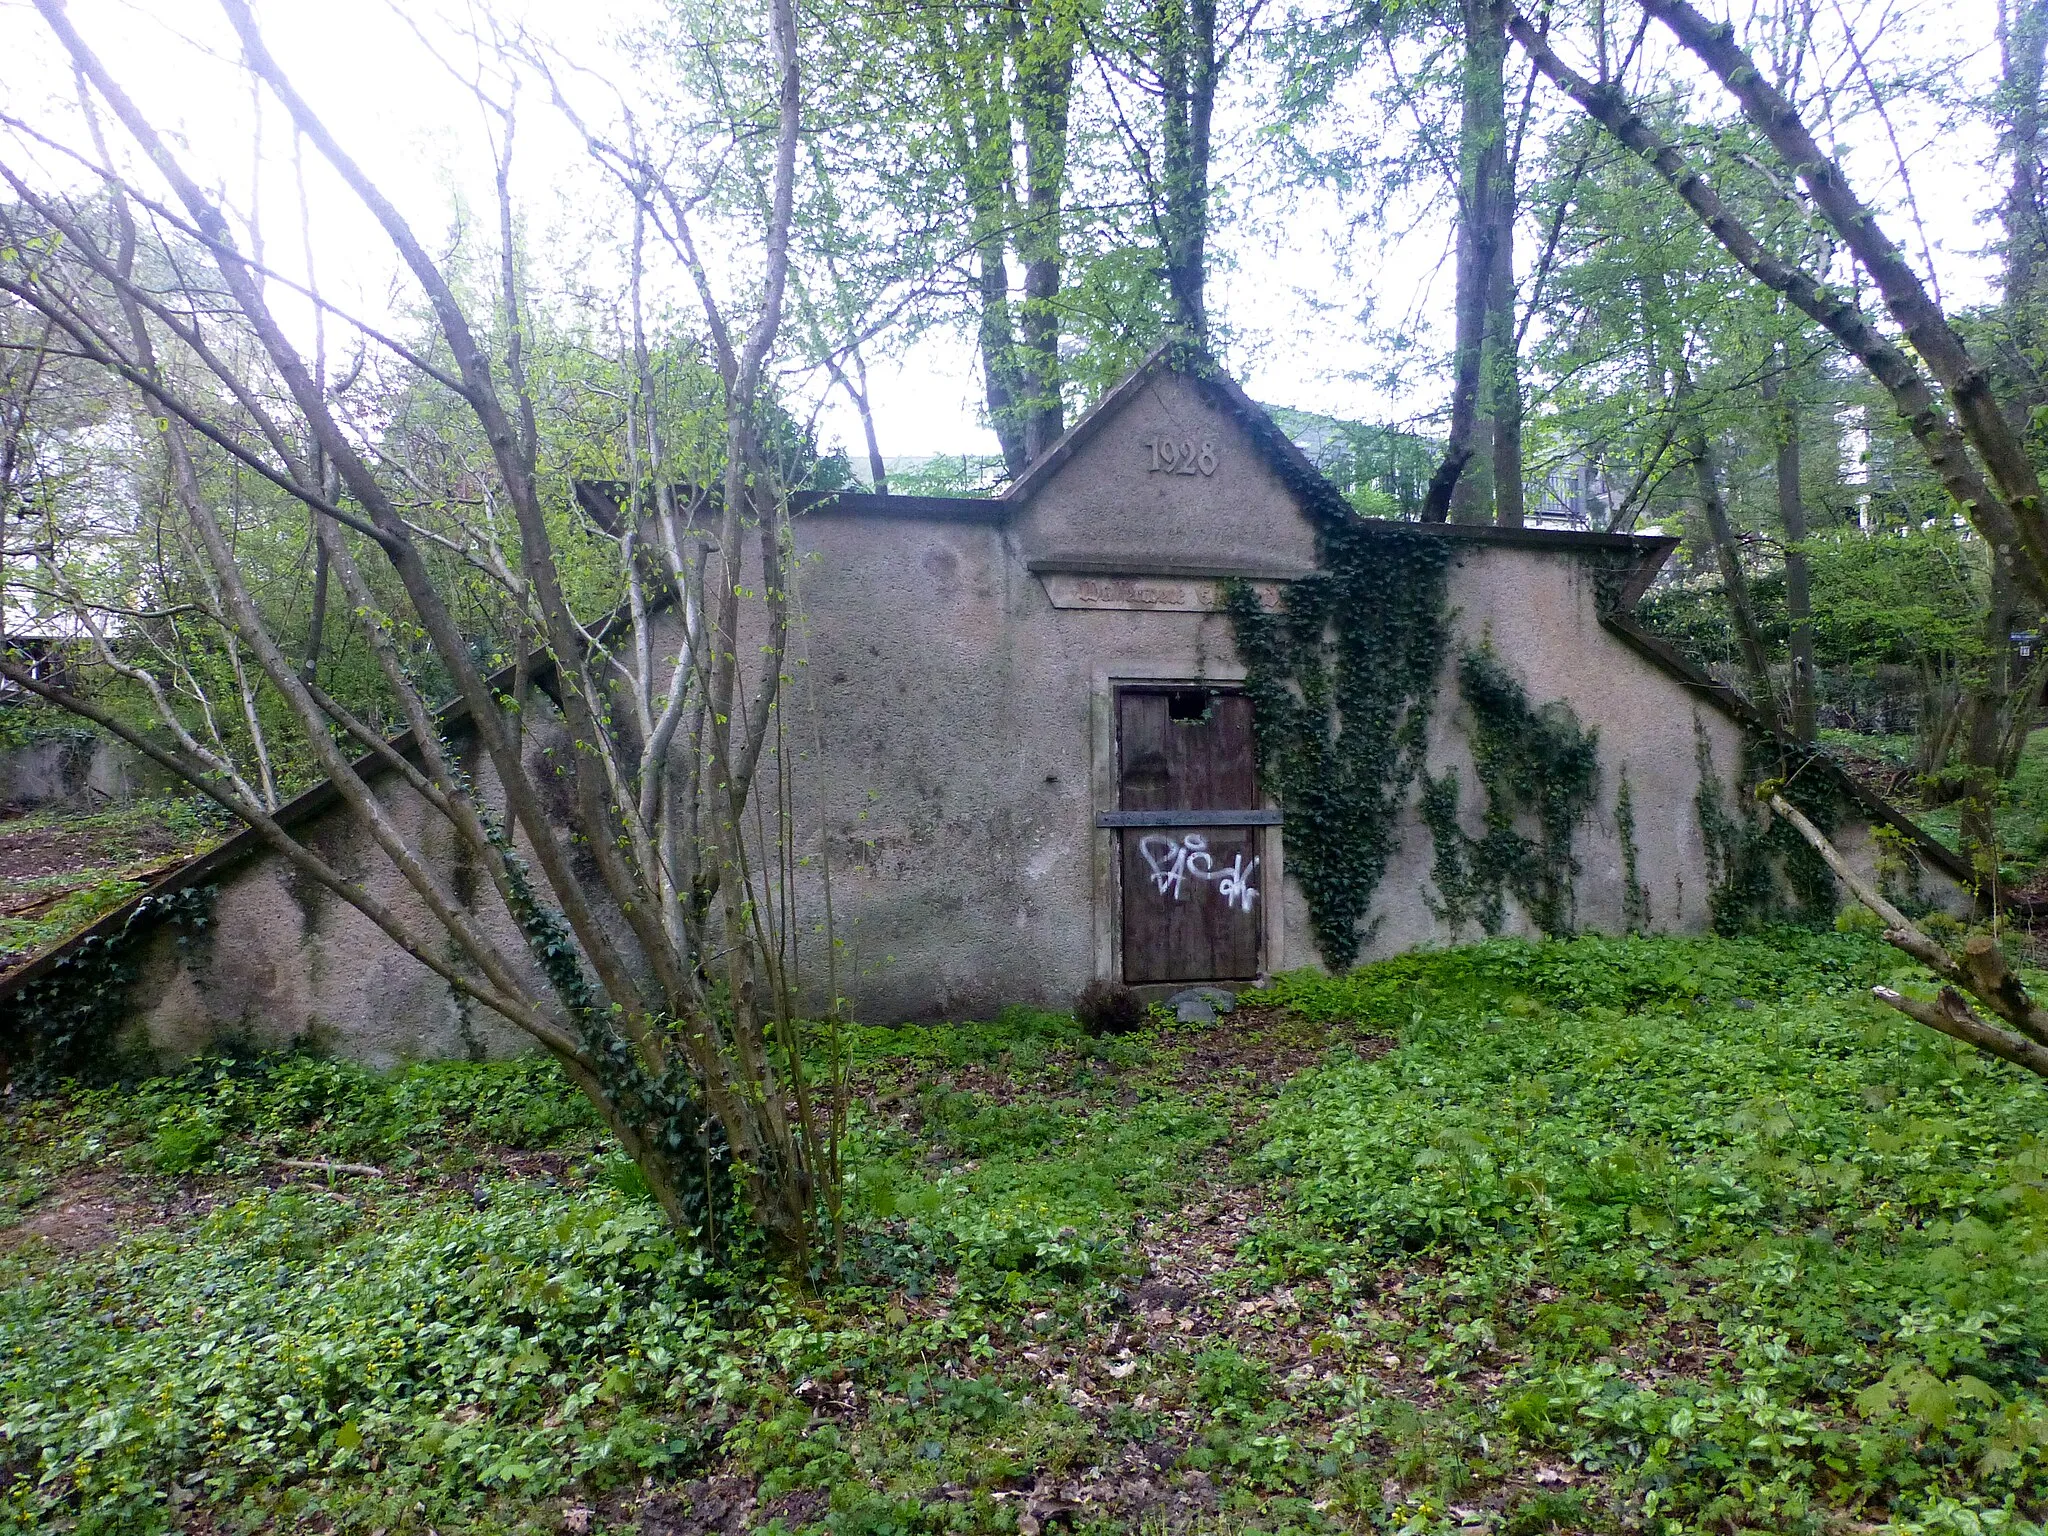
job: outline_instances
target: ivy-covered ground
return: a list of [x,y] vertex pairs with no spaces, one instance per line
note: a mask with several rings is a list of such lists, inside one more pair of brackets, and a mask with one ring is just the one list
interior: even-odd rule
[[147,884],[221,838],[221,828],[187,800],[144,800],[94,811],[51,809],[0,819],[0,975],[61,941],[142,890]]
[[0,1457],[7,1528],[25,1531],[619,1532],[1078,1533],[2028,1531],[2048,1500],[2048,1170],[2042,1085],[1919,1031],[1863,999],[1892,959],[1863,936],[1787,934],[1746,940],[1502,943],[1393,961],[1338,980],[1293,976],[1223,1023],[1092,1041],[1052,1014],[863,1035],[847,1278],[811,1295],[745,1266],[713,1271],[668,1239],[582,1108],[542,1065],[438,1065],[387,1077],[313,1058],[206,1064],[178,1077],[11,1106],[0,1189],[14,1224],[0,1240]]

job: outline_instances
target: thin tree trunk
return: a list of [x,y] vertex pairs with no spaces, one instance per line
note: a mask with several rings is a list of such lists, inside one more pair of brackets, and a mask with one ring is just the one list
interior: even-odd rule
[[[1774,732],[1782,727],[1768,662],[1749,588],[1727,513],[1719,468],[1710,437],[1696,417],[1687,426],[1687,449],[1693,465],[1700,509],[1712,540],[1743,663],[1751,684],[1751,701]],[[1683,395],[1690,397],[1690,387],[1682,384]],[[1682,408],[1690,408],[1688,399],[1681,401]]]
[[1999,855],[1995,813],[2000,784],[1999,765],[2014,682],[2010,636],[2018,612],[2018,593],[1998,561],[1992,561],[1990,599],[1983,623],[1984,667],[1968,690],[1958,784],[1960,852],[1980,878],[1980,901],[1993,901]]
[[1513,178],[1504,165],[1503,184],[1495,204],[1496,240],[1490,291],[1486,372],[1488,380],[1488,413],[1491,419],[1491,476],[1495,522],[1502,527],[1522,527],[1525,522],[1521,393],[1516,342],[1515,289],[1513,270]]
[[1958,692],[1950,664],[1944,660],[1922,661],[1920,725],[1915,766],[1918,776],[1935,781],[1929,795],[1937,803],[1946,803],[1950,797],[1936,778],[1949,759],[1966,713],[1967,700]]
[[308,686],[317,683],[322,643],[326,621],[329,577],[326,548],[318,537],[318,514],[310,514],[313,525],[313,538],[315,566],[310,619],[301,674]]
[[1011,188],[1013,124],[1007,89],[1008,29],[997,27],[948,29],[945,14],[933,7],[924,16],[929,45],[936,56],[952,61],[953,67],[939,72],[942,102],[970,222],[977,308],[977,346],[982,362],[986,406],[1010,477],[1019,476],[1029,464],[1023,412],[1027,392],[1018,367],[1007,255],[1015,211]]
[[1058,439],[1064,428],[1059,342],[1062,330],[1058,302],[1063,280],[1062,205],[1067,176],[1068,128],[1078,34],[1063,9],[1040,0],[1027,0],[1015,37],[1019,115],[1023,132],[1025,204],[1017,240],[1024,275],[1024,300],[1021,312],[1024,452],[1034,462]]
[[[1952,953],[1920,930],[1863,877],[1797,808],[1775,793],[1768,804],[1816,850],[1847,890],[1883,921],[1886,941],[1926,966],[1949,984],[1934,1001],[1906,996],[1889,987],[1873,987],[1874,996],[1925,1025],[2045,1077],[2048,1072],[2048,1015],[2009,968],[1995,932],[1973,934]],[[1989,1025],[1971,1009],[1961,992],[1966,991],[2013,1029]]]
[[1491,522],[1495,452],[1491,432],[1481,426],[1482,406],[1493,404],[1485,371],[1501,227],[1496,208],[1506,173],[1505,53],[1504,10],[1492,0],[1463,0],[1465,46],[1462,79],[1454,308],[1453,383],[1445,455],[1431,481],[1422,514],[1425,521]]
[[[2036,599],[2048,602],[2048,520],[2043,517],[2038,476],[2002,416],[1982,408],[1989,386],[1936,306],[1885,238],[1871,213],[1854,198],[1838,168],[1813,144],[1795,110],[1765,83],[1729,38],[1679,0],[1644,0],[1645,7],[1666,20],[1678,11],[1690,18],[1680,36],[1736,93],[1751,116],[1799,171],[1821,212],[1873,280],[1916,351],[1957,407],[1954,416],[1909,354],[1878,329],[1851,298],[1775,255],[1731,212],[1710,183],[1675,145],[1661,138],[1613,84],[1592,82],[1565,65],[1540,31],[1519,13],[1510,17],[1508,29],[1538,68],[1596,121],[1657,171],[1742,267],[1832,335],[1886,391],[1943,486]],[[1989,484],[1971,455],[1973,446],[1992,475]]]
[[987,409],[1008,471],[1013,478],[1021,474],[1030,462],[1020,409],[1021,389],[1014,355],[1015,343],[1010,314],[1009,279],[1004,242],[999,232],[991,232],[978,241],[977,274],[980,308],[977,339],[983,365]]
[[1790,728],[1795,739],[1812,742],[1818,731],[1809,563],[1804,545],[1807,533],[1801,486],[1800,424],[1797,403],[1791,391],[1772,379],[1766,379],[1762,392],[1765,400],[1777,402],[1775,470],[1778,509],[1785,540],[1786,604],[1789,623],[1790,693]]
[[1999,751],[1997,772],[2001,780],[2010,780],[2016,772],[2027,741],[2037,722],[2044,684],[2048,684],[2048,649],[2037,645],[2036,654],[2010,699]]
[[1513,218],[1501,222],[1501,243],[1492,276],[1495,295],[1487,371],[1489,378],[1489,413],[1493,419],[1493,520],[1505,528],[1520,528],[1528,515],[1522,490],[1522,373],[1516,357],[1516,281],[1513,277]]
[[854,360],[859,387],[855,402],[863,430],[873,486],[876,494],[885,495],[889,494],[886,466],[879,442],[869,392],[864,359],[856,348]]
[[827,356],[826,365],[831,376],[854,407],[862,426],[873,492],[879,495],[889,495],[885,462],[881,451],[870,398],[864,360],[859,347],[850,348],[850,358],[855,372],[850,376],[842,365]]
[[2041,155],[2042,91],[2048,68],[2048,0],[2015,0],[2010,16],[2001,18],[2003,136],[2001,148],[2010,161],[2010,184],[2000,215],[2005,237],[2002,315],[2006,332],[1999,359],[2009,390],[2008,412],[2022,437],[2036,437],[2032,416],[2048,399],[2037,339],[2043,322],[2041,285],[2048,266],[2048,212]]
[[1154,11],[1160,52],[1159,72],[1164,103],[1161,129],[1164,170],[1159,219],[1163,261],[1174,324],[1195,341],[1206,341],[1207,325],[1205,288],[1211,127],[1217,76],[1216,37],[1216,0],[1164,0]]
[[2048,521],[2039,474],[1992,392],[1990,378],[1874,214],[1857,195],[1838,164],[1821,150],[1797,111],[1734,42],[1732,28],[1713,22],[1684,0],[1643,0],[1643,9],[1664,23],[1720,80],[1803,183],[1817,213],[1825,219],[1869,277],[1916,354],[1945,391],[1968,442],[1976,450],[1999,495],[1995,510],[1977,509],[1990,525],[1985,530],[2003,558],[2024,554],[2037,590],[2048,586]]
[[1520,148],[1524,140],[1535,82],[1533,72],[1515,132],[1510,136],[1507,125],[1505,16],[1497,8],[1489,8],[1489,27],[1500,52],[1502,80],[1501,125],[1504,146],[1487,213],[1494,229],[1492,267],[1488,290],[1487,356],[1485,361],[1488,395],[1487,410],[1492,422],[1491,449],[1494,520],[1501,527],[1523,527],[1525,520],[1522,399],[1518,364],[1522,329],[1517,323],[1514,245]]

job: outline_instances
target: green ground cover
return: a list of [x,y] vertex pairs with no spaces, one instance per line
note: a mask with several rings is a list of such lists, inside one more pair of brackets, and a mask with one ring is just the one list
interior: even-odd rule
[[702,1532],[1083,1532],[2032,1531],[2048,1496],[2048,1259],[2048,1088],[1912,1027],[1864,998],[1895,957],[1864,936],[1783,934],[1764,939],[1498,943],[1387,962],[1339,979],[1293,975],[1227,1021],[1093,1041],[1060,1016],[1016,1010],[989,1024],[862,1033],[845,1277],[810,1293],[745,1260],[714,1268],[666,1235],[583,1107],[543,1064],[427,1065],[388,1075],[309,1057],[203,1063],[177,1076],[12,1105],[0,1154],[0,1523],[19,1531]]
[[[2048,860],[2048,728],[2031,732],[2012,778],[2002,786],[1993,818],[1999,841],[2003,882],[2015,888],[2037,879]],[[1825,729],[1819,734],[1823,745],[1846,756],[1902,775],[1914,761],[1914,739],[1903,735],[1883,736]],[[1904,788],[1888,795],[1950,851],[1960,851],[1960,811],[1956,804],[1928,805],[1920,802],[1909,780]]]
[[0,820],[0,968],[27,958],[58,943],[132,897],[166,869],[218,841],[223,832],[218,818],[205,814],[189,799],[144,799],[94,812],[51,810]]

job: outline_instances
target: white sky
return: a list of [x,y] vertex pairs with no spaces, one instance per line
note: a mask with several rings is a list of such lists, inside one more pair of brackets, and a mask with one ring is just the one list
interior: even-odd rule
[[[1211,304],[1236,339],[1229,361],[1255,398],[1353,417],[1403,421],[1438,408],[1443,383],[1430,375],[1396,398],[1366,379],[1384,360],[1356,318],[1372,293],[1383,317],[1413,312],[1448,328],[1450,230],[1440,217],[1394,216],[1401,238],[1351,233],[1333,199],[1309,197],[1291,211],[1277,239],[1227,234]],[[458,198],[488,219],[489,173],[479,116],[385,0],[259,0],[258,13],[274,50],[346,144],[435,246],[446,236]],[[247,208],[256,153],[249,88],[225,61],[227,32],[211,0],[71,0],[73,20],[158,122],[178,128],[199,166],[234,206]],[[994,437],[977,420],[978,372],[965,337],[933,336],[870,369],[884,453],[994,452]],[[1950,301],[1985,296],[1986,266],[1975,254],[1992,232],[1976,217],[1998,201],[1982,167],[1988,141],[1930,123],[1896,122]],[[396,262],[365,218],[329,181],[312,180],[319,275],[331,297],[379,319],[389,316]],[[517,173],[532,229],[556,232],[573,265],[582,250],[575,190],[594,181],[578,145],[541,102],[522,113]],[[74,117],[68,67],[26,0],[0,0],[0,109],[39,125]],[[496,0],[498,16],[524,19],[579,58],[604,59],[604,40],[655,0]],[[260,116],[269,171],[260,186],[271,261],[297,271],[297,219],[283,116],[273,105]],[[1990,51],[1995,0],[1923,7],[1942,52],[1978,46],[1956,83],[1983,79],[1996,62]],[[1869,121],[1845,132],[1865,195],[1899,203],[1885,129]],[[858,423],[834,397],[822,415],[826,438],[858,451]],[[1893,5],[1877,51],[1923,48]],[[413,5],[424,27],[463,10]],[[1890,226],[1918,254],[1910,224]]]

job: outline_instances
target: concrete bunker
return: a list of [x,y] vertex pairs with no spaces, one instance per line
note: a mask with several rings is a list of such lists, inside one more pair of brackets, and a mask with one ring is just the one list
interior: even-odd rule
[[[1330,869],[1325,825],[1273,791],[1272,732],[1239,642],[1245,604],[1284,617],[1305,583],[1329,580],[1333,530],[1343,530],[1354,563],[1427,545],[1443,582],[1434,668],[1379,816],[1379,858],[1348,961],[1498,932],[1708,930],[1737,852],[1726,829],[1752,816],[1744,789],[1758,748],[1780,751],[1744,703],[1633,623],[1629,613],[1677,542],[1665,537],[1367,522],[1233,383],[1203,363],[1179,366],[1163,351],[1120,384],[1000,497],[810,496],[793,519],[804,622],[795,644],[793,701],[816,748],[787,760],[790,784],[762,786],[792,808],[795,844],[821,856],[796,872],[797,909],[814,911],[819,863],[832,867],[841,989],[858,1018],[888,1020],[984,1015],[1012,1001],[1064,1008],[1091,979],[1155,988],[1246,984],[1281,970],[1328,963],[1327,916],[1289,864]],[[144,938],[133,1026],[163,1056],[190,1054],[230,1034],[274,1047],[307,1038],[368,1061],[519,1051],[526,1037],[457,1005],[448,988],[342,903],[296,904],[282,862],[244,833],[168,877],[150,895],[214,886],[220,916],[207,945],[182,947],[168,930]],[[1501,883],[1483,904],[1453,900],[1446,841],[1478,849],[1500,819],[1479,796],[1483,726],[1459,677],[1475,654],[1593,746],[1590,784],[1550,861],[1570,874],[1566,917]],[[1852,858],[1875,867],[1874,827],[1890,828],[1924,901],[1966,906],[1956,859],[1825,761],[1801,752],[1802,772],[1827,780],[1841,807],[1836,839]],[[329,790],[314,788],[281,815],[374,878],[376,856]],[[125,910],[0,984],[0,1006],[22,1006],[85,937],[119,931]],[[439,845],[432,812],[387,775],[381,792],[418,827],[421,848]],[[1424,792],[1454,776],[1465,792],[1450,812]],[[823,980],[818,936],[800,971]]]

